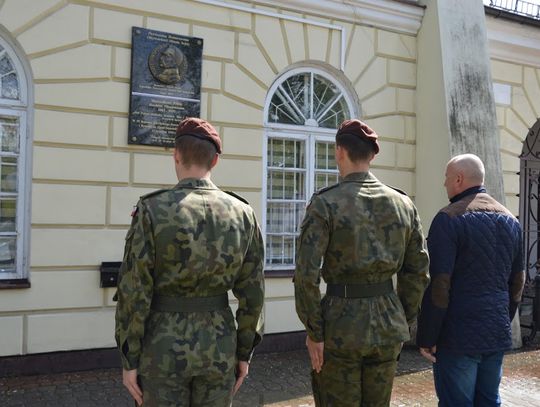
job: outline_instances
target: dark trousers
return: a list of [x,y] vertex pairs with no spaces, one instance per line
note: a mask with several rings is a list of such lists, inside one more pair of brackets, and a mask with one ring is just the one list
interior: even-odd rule
[[441,349],[437,351],[436,356],[437,362],[433,364],[433,370],[436,393],[439,399],[439,407],[497,407],[501,405],[501,401],[499,393],[499,386],[502,375],[502,364],[504,352],[477,354],[458,354]]

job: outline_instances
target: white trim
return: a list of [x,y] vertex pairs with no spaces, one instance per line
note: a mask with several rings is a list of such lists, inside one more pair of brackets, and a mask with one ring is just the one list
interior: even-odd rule
[[303,126],[286,124],[276,123],[265,123],[265,128],[271,131],[280,131],[289,132],[292,134],[296,132],[304,133],[306,132],[311,133],[315,132],[320,133],[327,133],[331,135],[335,134],[336,129],[324,128],[312,126]]
[[540,29],[504,19],[486,15],[486,26],[490,57],[508,61],[509,62],[518,63],[540,67]]
[[262,160],[262,166],[263,170],[261,175],[262,177],[262,189],[261,198],[262,202],[261,211],[261,232],[264,246],[264,250],[263,269],[267,268],[266,267],[266,241],[267,219],[267,187],[268,170],[267,172],[268,164],[268,137],[265,131],[262,144],[263,149]]
[[254,0],[249,3],[259,4],[296,12],[313,14],[327,18],[343,20],[349,23],[360,23],[397,32],[416,35],[419,31],[424,13],[424,8],[415,1],[409,2],[418,4],[409,4],[392,0]]
[[[307,132],[305,130],[298,133],[288,132],[279,131],[273,132],[275,131],[270,131],[267,133],[272,133],[273,138],[289,140],[307,140],[308,138]],[[303,126],[295,126],[298,127],[305,127]]]

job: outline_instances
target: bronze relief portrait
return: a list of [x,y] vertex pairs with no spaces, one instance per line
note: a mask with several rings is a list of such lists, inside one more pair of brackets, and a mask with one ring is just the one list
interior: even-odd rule
[[180,82],[184,77],[187,67],[186,57],[180,49],[174,45],[170,44],[160,44],[153,49],[148,58],[148,63],[151,74],[157,80],[162,83],[171,85]]

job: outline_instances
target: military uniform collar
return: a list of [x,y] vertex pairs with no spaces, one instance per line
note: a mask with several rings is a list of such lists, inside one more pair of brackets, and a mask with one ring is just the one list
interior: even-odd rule
[[179,181],[175,188],[175,189],[180,188],[204,189],[217,189],[216,185],[208,178],[186,178]]
[[356,173],[351,173],[341,179],[341,182],[356,182],[371,183],[376,182],[378,181],[376,177],[370,172],[354,172]]

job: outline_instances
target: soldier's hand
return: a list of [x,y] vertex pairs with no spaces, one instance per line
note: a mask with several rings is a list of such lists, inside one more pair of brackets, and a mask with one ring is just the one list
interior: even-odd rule
[[245,361],[238,361],[238,363],[236,369],[236,381],[233,390],[233,396],[238,391],[244,380],[247,377],[249,369],[249,363]]
[[123,369],[123,384],[128,390],[131,395],[139,406],[143,404],[143,394],[137,382],[137,369],[127,370]]
[[433,363],[436,363],[436,357],[434,356],[436,352],[436,346],[431,347],[433,348],[420,348],[420,351],[421,355],[425,357],[425,358]]
[[311,339],[308,334],[306,340],[306,344],[310,356],[312,367],[317,373],[320,373],[324,362],[324,342],[316,342]]

